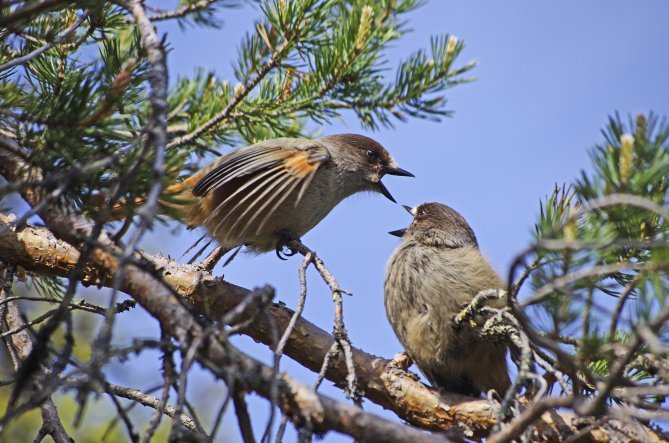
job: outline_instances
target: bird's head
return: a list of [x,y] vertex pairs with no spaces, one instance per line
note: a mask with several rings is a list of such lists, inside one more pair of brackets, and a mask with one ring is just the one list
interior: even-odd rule
[[353,177],[355,184],[365,189],[380,193],[390,200],[396,202],[392,195],[381,181],[384,175],[390,175],[414,177],[411,173],[399,167],[390,154],[382,145],[370,138],[361,135],[351,134],[340,134],[320,138],[333,146],[329,150],[335,164],[348,175]]
[[468,246],[478,247],[477,239],[470,225],[458,212],[448,206],[433,202],[422,204],[412,208],[407,206],[403,206],[413,217],[413,221],[407,228],[389,232],[392,235],[406,239],[413,238],[433,244],[453,248]]

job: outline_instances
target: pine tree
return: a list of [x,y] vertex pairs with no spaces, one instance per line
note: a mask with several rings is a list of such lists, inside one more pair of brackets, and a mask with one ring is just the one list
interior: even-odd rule
[[[4,1],[0,6],[0,169],[3,179],[0,221],[0,320],[8,354],[3,359],[3,407],[0,429],[19,441],[49,435],[56,441],[93,438],[111,431],[115,438],[147,441],[151,438],[200,441],[214,436],[229,403],[234,408],[242,436],[249,442],[264,431],[249,416],[245,396],[254,391],[273,405],[264,439],[280,439],[289,421],[305,441],[334,429],[359,439],[397,441],[444,440],[445,436],[376,417],[359,409],[363,397],[393,411],[403,421],[430,430],[460,429],[468,438],[490,437],[490,441],[554,438],[586,433],[593,439],[645,439],[662,435],[651,423],[666,418],[667,367],[666,242],[669,124],[652,114],[627,121],[615,115],[604,132],[604,141],[591,152],[593,168],[573,184],[558,186],[540,205],[535,239],[510,268],[507,291],[485,291],[457,317],[479,328],[482,340],[505,340],[519,371],[512,388],[493,402],[440,392],[423,385],[397,360],[382,360],[350,346],[341,315],[341,288],[320,258],[302,244],[295,246],[304,257],[299,277],[313,264],[330,287],[338,314],[331,335],[301,318],[299,314],[273,301],[271,286],[249,291],[211,276],[212,256],[196,266],[141,252],[142,236],[169,215],[178,198],[167,190],[204,160],[232,148],[279,136],[310,136],[315,126],[353,115],[368,130],[417,118],[438,120],[449,115],[444,91],[466,81],[474,63],[461,63],[462,41],[451,35],[434,36],[429,46],[390,68],[384,51],[408,31],[404,17],[421,3],[415,0],[266,0],[259,3],[260,17],[239,45],[233,80],[204,70],[170,84],[166,60],[173,43],[157,33],[153,23],[174,19],[182,26],[220,27],[220,12],[234,3],[226,0],[181,0],[174,10],[161,10],[139,1]],[[130,389],[110,382],[111,363],[148,350],[159,350],[163,363],[157,390]],[[213,429],[201,422],[184,389],[196,362],[227,386],[227,398],[211,407],[221,407]],[[161,323],[161,339],[136,338],[132,346],[112,346],[116,317],[140,306]],[[340,386],[354,404],[334,401],[277,370],[282,353]],[[274,349],[274,360],[270,366],[246,355],[227,339],[240,332]],[[110,303],[98,306],[81,292],[81,285],[112,288]],[[493,296],[507,300],[505,309],[488,308],[482,301]],[[548,410],[561,414],[564,427],[541,415]],[[137,403],[153,410],[150,418],[138,412]],[[271,425],[279,412],[282,418],[275,437]],[[104,423],[92,413],[92,405],[104,411]],[[98,393],[105,393],[111,401],[103,405]],[[114,221],[121,206],[124,220]]]

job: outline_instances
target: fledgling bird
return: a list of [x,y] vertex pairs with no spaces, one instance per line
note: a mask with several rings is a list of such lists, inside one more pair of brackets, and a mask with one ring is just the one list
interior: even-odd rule
[[[507,347],[503,344],[477,338],[469,324],[455,325],[454,318],[481,290],[505,288],[504,283],[481,254],[472,228],[460,214],[448,206],[438,203],[425,203],[412,209],[405,207],[415,217],[408,228],[390,232],[403,240],[393,253],[388,264],[385,278],[384,299],[387,316],[397,336],[409,356],[433,386],[468,395],[478,395],[483,391],[494,389],[502,396],[510,385],[506,359]],[[497,300],[488,304],[500,308],[504,302]]]
[[340,134],[313,139],[293,138],[272,139],[239,149],[224,155],[171,189],[184,204],[177,207],[184,221],[192,227],[202,226],[223,248],[230,249],[244,245],[252,252],[260,253],[274,250],[279,251],[287,237],[301,237],[314,227],[340,202],[353,194],[365,191],[377,192],[396,202],[381,180],[384,175],[414,176],[406,170],[399,168],[389,153],[377,142],[367,137],[353,134]]

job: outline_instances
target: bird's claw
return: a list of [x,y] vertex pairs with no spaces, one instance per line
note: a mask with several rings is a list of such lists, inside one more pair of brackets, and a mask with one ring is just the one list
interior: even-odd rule
[[[288,257],[292,257],[298,252],[285,245],[280,245],[282,246],[277,247],[275,251],[278,258],[282,260],[288,260],[287,256]],[[288,249],[286,250],[288,251],[284,252],[284,248]]]
[[[279,236],[279,241],[276,248],[276,256],[282,260],[286,260],[299,252],[287,245],[294,240],[300,241],[300,238],[291,232],[283,229],[277,233]],[[284,253],[284,249],[288,250]]]
[[[282,230],[278,232],[280,239],[278,245],[275,251],[278,258],[282,260],[287,260],[289,256],[290,258],[299,252],[288,246],[288,243],[295,240],[299,241],[299,238],[290,232],[286,230]],[[286,253],[283,249],[287,249]]]

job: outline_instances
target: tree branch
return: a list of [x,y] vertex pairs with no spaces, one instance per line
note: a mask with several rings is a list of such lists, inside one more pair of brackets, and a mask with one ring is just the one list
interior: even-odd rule
[[177,8],[173,10],[165,10],[149,16],[149,19],[153,22],[185,17],[186,16],[204,9],[221,0],[200,0]]
[[[488,435],[496,421],[492,404],[488,401],[450,393],[441,393],[420,383],[416,376],[399,368],[391,361],[351,348],[359,385],[368,399],[395,412],[398,416],[412,424],[431,430],[446,430],[457,427],[469,437],[480,438]],[[129,294],[161,322],[163,328],[184,344],[201,334],[200,326],[191,316],[178,322],[177,311],[190,315],[173,293],[189,302],[198,311],[211,319],[221,318],[249,296],[248,290],[224,281],[192,265],[181,265],[170,259],[143,254],[140,258],[161,274],[159,278],[170,287],[164,286],[150,273],[133,265],[126,266],[119,289]],[[39,269],[43,274],[65,276],[76,267],[80,252],[64,241],[56,239],[54,234],[70,243],[79,243],[90,222],[66,215],[51,205],[45,205],[39,214],[49,229],[24,226],[3,229],[9,220],[5,217],[0,218],[0,256],[31,271]],[[298,319],[284,350],[285,354],[317,373],[335,340],[333,336],[304,319]],[[268,316],[260,315],[242,328],[241,332],[269,346],[274,346],[273,327],[285,331],[294,312],[278,304],[271,304],[267,309]],[[83,283],[109,287],[118,269],[118,258],[97,247],[92,251],[89,261],[80,275]],[[351,434],[365,429],[351,428],[350,419],[381,420],[372,415],[370,419],[358,408],[337,403],[317,393],[320,404],[315,400],[307,402],[309,408],[328,406],[328,411],[337,417],[330,416],[329,428]],[[538,431],[552,435],[570,435],[578,431],[574,414],[550,411],[537,422]],[[301,399],[294,394],[315,396],[314,391],[294,381],[286,373],[279,376],[284,396],[279,406],[293,421]],[[248,364],[250,373],[266,372],[266,377],[253,378],[257,384],[248,387],[269,399],[275,376],[273,369],[242,354],[240,363]],[[0,147],[0,172],[9,182],[25,180],[23,162]],[[348,371],[344,357],[339,354],[324,375],[341,388],[346,388]],[[608,441],[617,431],[598,426],[588,434],[594,441]],[[40,204],[39,197],[28,188],[23,197],[33,206]],[[237,321],[241,323],[256,315],[257,309],[244,309]],[[309,420],[323,420],[320,410],[308,409]],[[204,355],[214,361],[223,356],[217,348]],[[62,255],[49,254],[52,249],[60,250]],[[285,404],[285,396],[298,403]],[[98,241],[116,250],[101,237]],[[41,245],[41,249],[29,249],[32,244]],[[648,428],[648,435],[658,435]]]
[[[135,265],[127,265],[121,274],[117,256],[122,253],[110,243],[102,232],[94,242],[106,248],[95,247],[90,251],[89,260],[91,266],[96,269],[101,278],[98,284],[110,285],[115,275],[118,289],[130,295],[154,317],[159,320],[163,329],[184,346],[198,338],[202,341],[200,353],[217,368],[235,365],[239,374],[254,374],[245,378],[246,389],[252,390],[268,399],[272,398],[271,387],[277,382],[280,394],[278,407],[295,422],[302,423],[307,419],[315,431],[333,430],[371,441],[377,441],[382,435],[385,441],[447,441],[442,436],[426,434],[409,427],[386,421],[357,407],[342,404],[315,392],[310,388],[296,381],[286,374],[276,374],[273,369],[237,351],[233,361],[218,341],[206,339],[201,326],[197,321],[175,296],[172,290],[158,280],[172,276],[172,270],[187,281],[163,280],[177,291],[184,290],[196,291],[189,294],[184,293],[183,297],[200,308],[206,315],[215,312],[206,308],[216,306],[222,315],[244,298],[228,299],[228,309],[215,301],[219,297],[207,298],[207,292],[200,294],[197,290],[210,285],[215,289],[227,289],[229,295],[247,294],[248,290],[227,284],[189,265],[183,270],[173,261],[158,258],[153,265],[163,273],[157,277]],[[41,228],[41,232],[51,231],[59,238],[57,247],[65,247],[64,241],[77,244],[81,242],[82,236],[90,237],[90,222],[80,217],[64,215],[58,207],[48,204],[39,213],[49,229]],[[27,252],[7,257],[4,245],[11,244],[8,249],[15,251],[24,243],[15,234],[24,230],[14,226],[10,229],[0,229],[0,256],[31,270],[30,262],[18,263],[17,259],[31,255]],[[0,167],[0,174],[11,181],[24,179],[16,159],[0,150]],[[264,335],[271,340],[271,329],[268,320],[261,315],[254,324],[265,325]],[[32,206],[40,203],[34,193],[24,196]],[[318,331],[331,342],[334,338],[312,325]],[[296,342],[290,339],[285,349],[292,349]],[[283,330],[288,323],[290,315],[282,319]],[[7,223],[3,219],[0,227],[5,228]],[[78,252],[68,251],[68,257],[71,253],[78,257]],[[147,261],[151,257],[136,257]],[[308,348],[311,344],[303,344],[302,348]]]
[[[397,367],[392,361],[353,348],[353,358],[360,387],[368,399],[394,412],[401,418],[414,425],[430,430],[447,430],[458,426],[468,437],[479,438],[488,435],[496,421],[491,405],[487,400],[473,398],[452,393],[440,393],[424,385],[416,376]],[[192,265],[183,265],[169,259],[144,254],[143,258],[159,269],[165,281],[200,312],[213,319],[218,318],[235,308],[249,294],[249,290],[221,280]],[[76,264],[79,254],[75,248],[56,238],[48,229],[32,227],[28,225],[0,231],[0,259],[11,258],[13,262],[28,270],[48,275],[65,276]],[[296,322],[293,332],[285,346],[284,353],[308,369],[318,372],[327,353],[334,342],[334,337],[301,317]],[[537,428],[551,435],[567,435],[577,431],[575,415],[564,412],[557,414],[548,412],[542,416]],[[272,342],[270,325],[265,316],[260,315],[240,331],[252,338],[269,346]],[[111,269],[90,263],[86,267],[82,282],[87,285],[111,286]],[[341,388],[346,388],[348,371],[344,359],[341,355],[332,362],[326,373],[327,378]],[[294,313],[284,306],[275,303],[266,308],[279,330],[286,330]],[[595,427],[588,435],[594,441],[608,441],[613,431]],[[239,324],[255,315],[257,307],[244,310],[237,320]],[[0,226],[9,222],[11,218],[0,215]]]
[[[7,346],[13,348],[18,358],[17,364],[21,363],[27,359],[33,349],[33,344],[29,332],[24,328],[25,324],[18,307],[15,301],[8,301],[5,305],[5,315],[0,321],[5,323],[8,330],[18,330],[6,340]],[[40,404],[41,413],[43,424],[39,432],[40,436],[50,435],[56,443],[69,443],[72,441],[65,430],[60,420],[57,409],[50,396]],[[0,301],[10,297],[9,289],[3,286],[0,290]],[[35,389],[39,390],[41,383],[35,382]],[[40,378],[44,371],[40,370],[37,378]],[[12,284],[8,281],[4,284],[8,287]],[[14,369],[18,371],[18,366]]]
[[[132,388],[109,383],[105,383],[103,388],[108,394],[119,397],[125,398],[156,410],[173,419],[178,420],[180,424],[189,430],[195,432],[200,431],[194,420],[186,414],[182,413],[177,416],[177,410],[173,405],[165,404],[160,398],[137,389]],[[71,377],[64,379],[67,386],[77,387],[86,383],[89,381]]]
[[72,2],[63,2],[63,0],[43,0],[36,2],[27,2],[24,7],[15,9],[9,14],[5,16],[0,16],[0,27],[4,27],[11,28],[16,22],[46,11],[54,9],[67,7]]
[[15,58],[0,66],[0,72],[25,63],[37,57],[57,45],[63,42],[87,19],[90,14],[90,11],[86,10],[76,21],[61,34],[57,36],[50,42],[23,56]]

